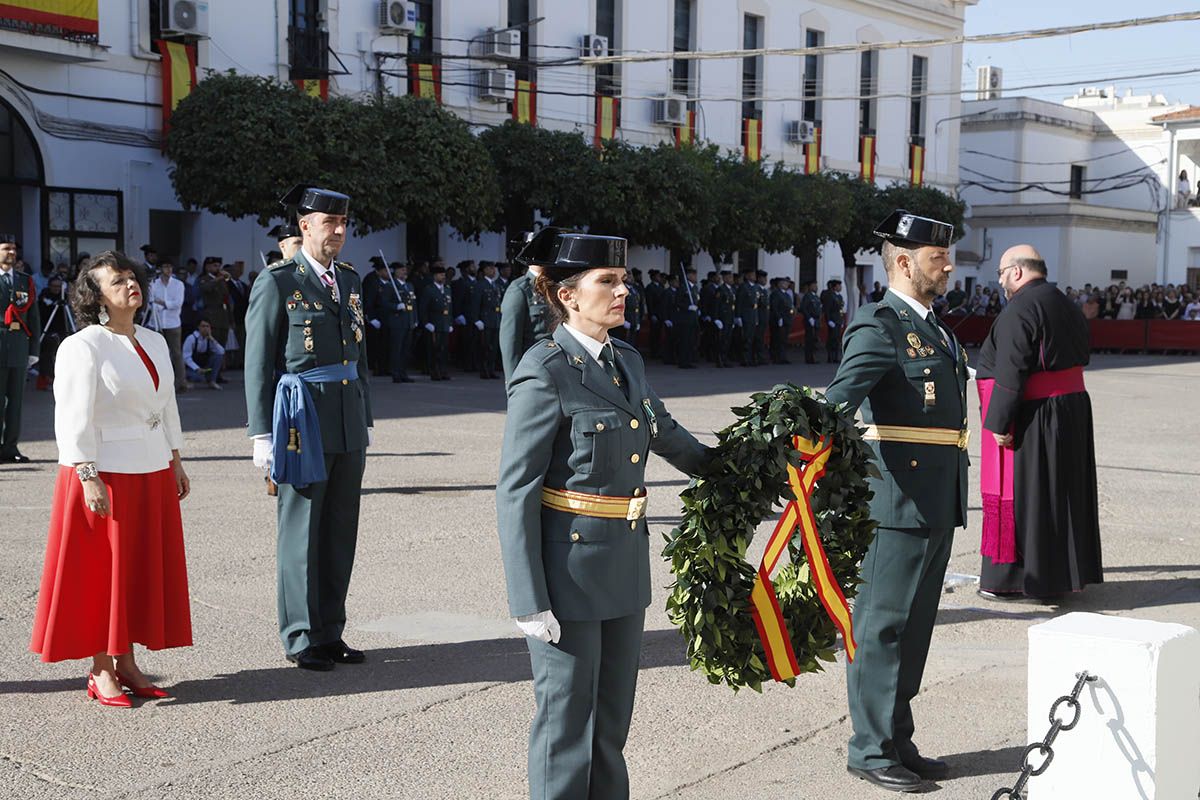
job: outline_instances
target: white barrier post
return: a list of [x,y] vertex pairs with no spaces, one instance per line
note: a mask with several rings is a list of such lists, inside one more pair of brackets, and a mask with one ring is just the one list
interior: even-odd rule
[[[1029,742],[1041,742],[1050,726],[1049,710],[1056,699],[1071,692],[1079,673],[1085,670],[1099,679],[1086,685],[1080,696],[1080,720],[1074,729],[1060,733],[1053,746],[1053,760],[1043,775],[1029,779],[1030,796],[1036,800],[1196,800],[1200,791],[1200,632],[1183,625],[1084,613],[1071,613],[1029,628],[1028,725]],[[1063,703],[1057,717],[1069,724],[1074,713]],[[1029,756],[1030,764],[1040,765],[1046,756],[1036,751]]]

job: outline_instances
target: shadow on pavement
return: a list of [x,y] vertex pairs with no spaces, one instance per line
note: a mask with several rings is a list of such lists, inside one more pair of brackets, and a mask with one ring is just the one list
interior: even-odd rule
[[[1015,780],[1016,774],[1020,771],[1024,746],[1014,746],[996,750],[985,750],[968,752],[944,756],[951,769],[953,779],[990,775],[1011,775],[1011,780]],[[997,789],[1001,785],[1002,781],[997,781]]]

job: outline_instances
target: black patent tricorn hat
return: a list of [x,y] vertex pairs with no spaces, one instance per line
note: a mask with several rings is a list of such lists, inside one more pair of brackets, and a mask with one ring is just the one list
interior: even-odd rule
[[300,237],[301,233],[299,227],[294,223],[289,222],[283,224],[277,225],[268,232],[268,235],[280,242],[290,238]]
[[16,235],[5,232],[0,232],[0,244],[19,244]]
[[931,246],[946,248],[950,247],[954,234],[954,226],[948,223],[912,214],[903,209],[898,209],[877,225],[874,231],[875,235],[900,245]]
[[305,184],[298,184],[280,199],[281,205],[288,209],[295,209],[296,213],[300,215],[311,213],[323,213],[344,216],[348,215],[350,197],[342,193]]
[[627,264],[627,240],[620,237],[591,234],[558,228],[549,227],[543,229],[533,236],[514,260],[527,266],[532,265],[541,267],[550,279],[561,281],[586,270],[598,268],[625,268]]

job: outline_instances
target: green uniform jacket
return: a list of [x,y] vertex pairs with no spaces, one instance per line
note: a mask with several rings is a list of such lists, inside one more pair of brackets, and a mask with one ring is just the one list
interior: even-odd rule
[[416,322],[416,297],[410,283],[393,280],[389,282],[380,281],[375,306],[376,312],[386,328],[406,330],[412,328]]
[[531,348],[535,342],[550,339],[548,305],[534,290],[531,274],[527,272],[510,282],[504,294],[501,305],[500,347],[505,380],[511,379],[525,352]]
[[12,330],[0,324],[0,368],[28,368],[28,356],[40,354],[41,325],[39,305],[36,299],[36,288],[31,275],[14,270],[10,271],[12,291],[6,292],[0,288],[0,322],[1,324],[9,307],[21,298],[20,305],[33,300],[28,309],[21,316],[30,333],[23,328]]
[[770,316],[770,292],[769,288],[757,283],[756,288],[758,295],[758,327],[764,330],[769,328],[771,323]]
[[419,321],[423,325],[432,323],[435,333],[449,333],[453,323],[451,315],[453,301],[451,289],[444,284],[440,286],[436,282],[428,285],[421,293],[419,305]]
[[[967,424],[965,395],[968,377],[966,353],[948,330],[949,345],[903,300],[890,291],[881,302],[862,306],[844,335],[844,356],[837,373],[825,394],[831,402],[848,404],[852,411],[861,407],[864,423],[964,430]],[[968,459],[966,451],[953,446],[870,441],[882,477],[868,481],[872,489],[871,516],[884,528],[953,528],[966,524]],[[932,396],[925,388],[932,382]]]
[[741,319],[743,326],[752,329],[758,326],[759,293],[756,285],[743,282],[736,290],[736,299],[735,316]]
[[368,429],[372,424],[365,352],[362,343],[363,331],[361,279],[350,265],[334,262],[340,302],[335,305],[302,251],[262,272],[252,287],[246,322],[245,385],[250,436],[271,433],[277,373],[300,373],[315,367],[357,361],[359,380],[341,383],[308,384],[320,424],[325,454],[366,450]]
[[635,333],[639,330],[644,314],[642,291],[634,284],[630,282],[625,284],[629,294],[625,297],[625,320],[631,324],[629,330]]
[[[636,521],[579,516],[542,507],[540,490],[545,487],[613,497],[628,497],[645,494],[644,478],[647,454],[652,450],[685,474],[698,475],[709,458],[709,450],[675,422],[646,381],[643,359],[629,343],[612,340],[630,391],[628,399],[578,341],[563,327],[557,328],[551,341],[536,345],[522,359],[508,387],[508,407],[497,494],[498,527],[507,582],[510,614],[517,617],[551,609],[563,621],[607,620],[642,612],[650,603],[649,534],[645,517]],[[671,510],[679,504],[670,492],[649,500]],[[654,439],[647,404],[653,409],[658,435]]]
[[770,300],[770,312],[772,328],[784,327],[786,331],[790,331],[794,312],[794,302],[791,296],[779,289],[771,291]]
[[476,321],[483,321],[485,329],[496,329],[500,327],[502,302],[502,291],[497,281],[490,282],[485,278],[478,278],[472,286],[468,304],[467,320],[473,324]]
[[727,284],[723,284],[715,290],[714,296],[713,309],[711,316],[722,321],[724,328],[728,329],[732,326],[735,313],[736,296],[733,287]]

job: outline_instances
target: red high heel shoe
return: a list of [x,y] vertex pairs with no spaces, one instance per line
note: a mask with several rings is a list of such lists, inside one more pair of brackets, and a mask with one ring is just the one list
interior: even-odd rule
[[132,693],[134,697],[145,699],[160,699],[169,698],[171,695],[166,691],[153,685],[142,687],[135,686],[125,678],[124,678],[119,671],[115,673],[118,681]]
[[95,676],[89,672],[87,686],[87,698],[98,700],[101,705],[106,706],[124,708],[132,708],[132,703],[129,697],[123,693],[110,697],[103,695],[100,691],[95,680]]

